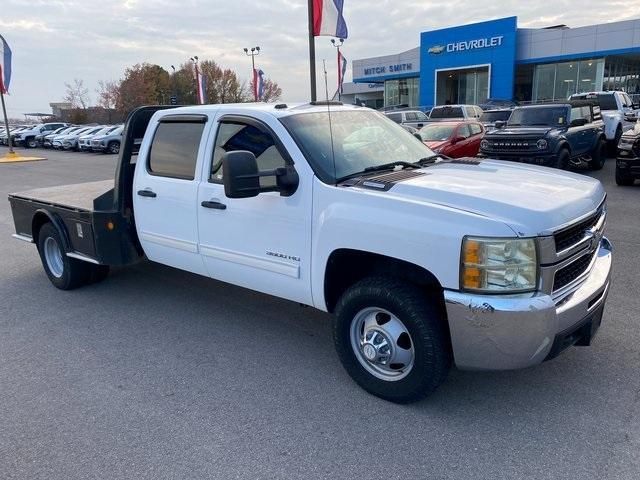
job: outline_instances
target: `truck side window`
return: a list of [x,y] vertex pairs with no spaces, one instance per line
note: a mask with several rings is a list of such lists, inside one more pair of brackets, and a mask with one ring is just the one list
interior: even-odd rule
[[205,123],[160,123],[155,133],[149,154],[148,171],[152,175],[188,180],[194,180],[199,147]]
[[457,136],[459,136],[466,139],[470,137],[471,135],[470,129],[468,124],[464,124],[458,127]]
[[402,123],[402,114],[400,113],[390,113],[392,114],[388,114],[387,117],[396,123]]
[[472,135],[476,135],[482,133],[482,127],[481,125],[476,123],[469,124],[471,132]]
[[580,107],[573,107],[571,108],[570,117],[570,121],[577,119],[583,118],[582,112],[582,108]]
[[[285,160],[278,150],[271,135],[251,125],[237,122],[220,122],[216,138],[209,181],[213,183],[223,183],[223,177],[222,158],[225,153],[240,150],[250,151],[255,155],[259,171],[272,170],[286,165]],[[263,187],[275,185],[275,177],[262,177],[259,182]]]

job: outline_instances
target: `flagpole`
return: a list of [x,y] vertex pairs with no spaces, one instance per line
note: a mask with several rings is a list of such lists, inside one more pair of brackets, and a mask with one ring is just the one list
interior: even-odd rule
[[316,73],[315,38],[313,34],[314,32],[314,5],[313,7],[314,0],[308,0],[308,12],[309,34],[309,51],[310,73],[310,81],[311,101],[315,102],[317,98],[316,89]]
[[13,146],[11,136],[9,129],[9,124],[4,97],[4,93],[2,93],[2,89],[0,89],[0,97],[4,118],[4,120],[7,137],[9,150],[8,154],[14,154]]

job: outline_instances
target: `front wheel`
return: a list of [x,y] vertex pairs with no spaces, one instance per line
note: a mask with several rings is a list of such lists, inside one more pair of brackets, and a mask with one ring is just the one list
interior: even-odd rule
[[120,142],[114,141],[113,141],[108,144],[108,152],[112,154],[118,154],[119,152],[120,146]]
[[28,148],[36,148],[38,145],[36,140],[35,137],[30,137],[25,140],[25,147]]
[[634,181],[634,177],[628,176],[622,173],[619,168],[616,168],[615,175],[615,180],[617,185],[620,186],[629,186],[633,185]]
[[411,283],[390,277],[369,277],[355,284],[344,293],[337,306],[334,324],[334,340],[337,352],[347,372],[366,391],[384,399],[398,403],[408,403],[418,401],[431,393],[446,379],[451,363],[451,356],[448,337],[445,326],[445,320],[434,303],[430,301],[424,291]]
[[563,170],[567,169],[569,164],[570,159],[570,155],[569,151],[565,148],[562,148],[557,155],[555,163],[553,166],[556,168]]
[[606,158],[606,144],[604,140],[599,140],[592,154],[592,158],[589,162],[589,168],[593,170],[600,170],[603,168]]

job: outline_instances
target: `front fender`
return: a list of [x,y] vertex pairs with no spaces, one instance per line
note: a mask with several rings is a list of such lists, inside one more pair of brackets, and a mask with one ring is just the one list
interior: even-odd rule
[[324,279],[329,257],[337,249],[348,249],[377,254],[411,263],[432,273],[443,288],[459,289],[459,265],[462,239],[466,235],[491,236],[514,236],[514,231],[502,222],[474,213],[436,204],[431,204],[397,197],[392,194],[326,185],[316,179],[314,187],[314,212],[312,240],[312,291],[314,306],[326,311],[327,307],[324,295]]

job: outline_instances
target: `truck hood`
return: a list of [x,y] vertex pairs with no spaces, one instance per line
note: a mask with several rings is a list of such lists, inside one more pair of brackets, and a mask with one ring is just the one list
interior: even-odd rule
[[547,134],[551,130],[554,128],[546,126],[539,127],[535,127],[506,127],[501,129],[495,130],[490,133],[491,137],[506,138],[513,136],[536,136],[536,135],[541,137]]
[[503,222],[520,236],[535,236],[553,230],[595,210],[605,198],[604,188],[598,180],[586,176],[544,167],[493,160],[478,160],[478,164],[472,163],[442,162],[423,169],[424,175],[396,183],[387,193],[406,200],[437,204],[473,213]]

